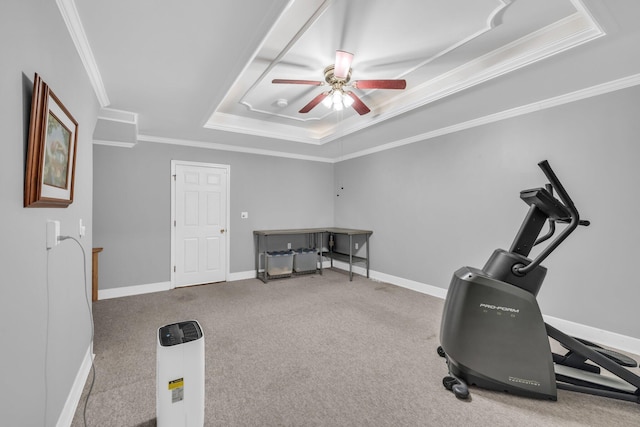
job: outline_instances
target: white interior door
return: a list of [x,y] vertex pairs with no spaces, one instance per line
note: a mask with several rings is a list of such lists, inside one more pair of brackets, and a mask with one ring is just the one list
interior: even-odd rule
[[173,257],[174,265],[173,269],[174,287],[225,281],[227,269],[227,244],[228,234],[227,230],[228,180],[228,166],[207,165],[186,163],[174,163],[174,210]]

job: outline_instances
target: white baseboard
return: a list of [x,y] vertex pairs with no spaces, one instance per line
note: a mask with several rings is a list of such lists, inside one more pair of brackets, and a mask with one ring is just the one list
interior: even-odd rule
[[[248,271],[238,272],[234,273],[230,273],[227,280],[229,282],[237,281],[241,280],[254,279],[256,278],[256,270],[250,270]],[[330,261],[323,261],[323,268],[330,268]],[[260,272],[264,271],[261,267]],[[349,264],[344,264],[347,265]]]
[[445,289],[407,279],[397,277],[386,274],[373,271],[370,271],[370,277],[373,279],[392,284],[436,297],[442,299],[446,299],[447,289]]
[[[147,284],[126,286],[117,288],[103,289],[98,291],[98,299],[100,300],[116,298],[143,294],[164,291],[172,289],[170,280],[166,282],[162,282]],[[254,270],[234,273],[229,273],[227,280],[229,282],[248,279],[255,278],[256,274]]]
[[[557,318],[551,316],[543,315],[545,321],[568,335],[579,337],[599,344],[604,346],[631,353],[635,355],[640,355],[640,339],[628,336]],[[437,287],[382,273],[370,270],[370,278],[376,280],[406,288],[442,299],[446,298],[447,289]],[[353,268],[354,273],[366,275],[366,269],[355,265]],[[348,270],[348,264],[334,261],[334,267],[342,269]]]
[[74,416],[82,395],[83,390],[91,368],[93,355],[91,354],[92,346],[90,345],[88,349],[77,373],[71,389],[61,413],[56,424],[57,427],[67,427],[71,426]]
[[[161,282],[148,284],[127,286],[122,287],[98,290],[98,299],[101,300],[150,293],[164,291],[172,289],[170,280],[166,282]],[[229,273],[227,280],[229,282],[248,279],[255,278],[256,274],[254,270],[234,273]]]
[[[635,338],[553,317],[543,315],[546,322],[570,335],[579,337],[605,346],[640,355],[640,339]],[[403,278],[375,271],[370,269],[369,275],[371,279],[409,289],[442,299],[446,299],[447,289],[442,288]],[[162,282],[145,285],[139,285],[119,288],[107,289],[99,291],[99,299],[104,299],[162,291],[170,289],[170,282]],[[243,271],[245,272],[229,273],[228,282],[255,278],[255,270]],[[349,267],[348,263],[334,260],[333,267],[343,270],[348,271]],[[366,269],[355,264],[352,268],[353,273],[366,276]],[[323,268],[330,268],[330,261],[323,261]]]
[[635,355],[640,355],[640,339],[635,338],[604,330],[549,316],[543,315],[545,322],[571,336],[577,337],[619,350],[631,353]]
[[[445,289],[403,278],[371,270],[370,269],[369,274],[370,279],[391,284],[443,299],[446,298],[447,289]],[[334,260],[333,264],[335,268],[347,271],[349,270],[349,264],[344,262]],[[352,272],[366,277],[366,269],[355,264],[352,268]]]
[[227,281],[230,281],[228,282],[243,280],[256,278],[256,271],[254,270],[250,270],[248,271],[233,273],[229,273]]
[[137,295],[155,292],[164,291],[171,289],[171,282],[167,281],[168,282],[162,282],[140,285],[122,287],[99,290],[98,295],[99,300],[115,298],[127,296]]

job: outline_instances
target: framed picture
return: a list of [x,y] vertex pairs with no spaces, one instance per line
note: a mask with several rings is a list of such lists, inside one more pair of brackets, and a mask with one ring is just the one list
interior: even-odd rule
[[74,181],[78,123],[44,81],[36,74],[34,79],[25,174],[25,188],[24,207],[66,207],[73,202]]

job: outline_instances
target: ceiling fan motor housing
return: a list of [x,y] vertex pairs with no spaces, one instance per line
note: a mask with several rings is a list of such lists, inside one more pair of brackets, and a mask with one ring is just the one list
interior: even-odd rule
[[341,79],[337,78],[334,74],[334,65],[330,65],[325,68],[324,72],[325,80],[328,84],[335,88],[336,85],[341,86],[349,82],[352,74],[352,69],[350,68],[347,75],[345,79]]

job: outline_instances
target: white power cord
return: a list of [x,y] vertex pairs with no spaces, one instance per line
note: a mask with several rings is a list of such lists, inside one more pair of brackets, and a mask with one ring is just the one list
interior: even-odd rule
[[[90,352],[93,353],[94,330],[94,326],[91,308],[91,303],[89,299],[87,287],[86,253],[82,244],[75,238],[71,236],[58,236],[58,241],[62,241],[70,239],[76,242],[82,251],[83,259],[84,286],[85,296],[91,328],[90,341]],[[45,383],[45,392],[44,425],[46,425],[47,405],[47,396],[48,392],[47,387],[47,364],[48,352],[49,330],[49,248],[47,251],[47,264],[46,291],[47,301],[46,314],[47,318],[46,327],[45,350],[45,365],[44,369]],[[86,412],[88,401],[94,385],[95,379],[95,367],[93,361],[93,354],[90,354],[92,375],[92,378],[89,390],[86,397],[83,410],[83,418],[84,426],[87,427],[86,416]]]

